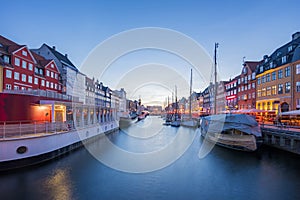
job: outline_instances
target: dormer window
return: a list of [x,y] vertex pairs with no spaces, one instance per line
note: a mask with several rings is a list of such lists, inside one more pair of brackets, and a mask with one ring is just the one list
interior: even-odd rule
[[283,56],[282,58],[282,62],[283,64],[286,63],[286,56]]
[[273,68],[274,67],[273,62],[270,62],[270,68]]
[[262,67],[264,66],[260,66],[260,70],[258,70],[262,73],[264,68]]
[[293,50],[293,46],[292,45],[288,47],[288,52],[292,51]]
[[9,56],[5,55],[4,55],[3,59],[4,63],[9,63]]
[[277,52],[276,56],[279,57],[281,56],[281,52]]

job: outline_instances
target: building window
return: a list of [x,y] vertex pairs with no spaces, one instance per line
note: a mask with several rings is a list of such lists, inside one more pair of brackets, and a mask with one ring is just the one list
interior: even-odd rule
[[252,86],[252,88],[255,89],[255,83],[253,81]]
[[19,86],[16,86],[15,84],[14,89],[15,90],[19,90]]
[[255,92],[252,93],[252,97],[254,100],[255,96]]
[[252,74],[252,80],[254,80],[256,75],[254,71]]
[[60,84],[58,88],[59,88],[60,91],[61,89],[61,85]]
[[53,88],[53,84],[54,83],[50,82],[50,88]]
[[[238,84],[240,84],[240,77],[238,80]],[[299,63],[299,67],[300,69],[300,65]],[[299,71],[300,71],[300,70],[299,69]]]
[[265,83],[265,76],[266,75],[262,76],[261,82],[264,83]]
[[263,66],[259,66],[261,67],[258,69],[260,69],[260,73],[264,72],[263,71]]
[[28,68],[31,72],[33,69],[33,64],[31,63],[28,64]]
[[10,61],[9,57],[10,56],[4,55],[3,59],[4,63],[9,63]]
[[26,75],[24,74],[22,74],[22,81],[25,82],[26,82]]
[[239,86],[238,88],[238,92],[240,92],[241,91]]
[[297,64],[296,67],[296,74],[300,74],[300,64]]
[[271,96],[271,87],[267,87],[266,91],[267,89],[266,94],[267,96]]
[[44,86],[45,86],[45,81],[43,80],[41,80],[41,85]]
[[248,89],[251,89],[251,84],[248,84]]
[[262,88],[261,96],[263,97],[266,96],[266,88]]
[[285,93],[289,93],[290,91],[290,82],[286,82],[285,85]]
[[259,76],[257,79],[257,84],[260,85],[261,80]]
[[43,70],[41,69],[39,69],[39,74],[43,76]]
[[36,76],[34,79],[34,84],[38,85],[38,78]]
[[54,87],[57,91],[57,84],[55,84]]
[[7,90],[11,90],[12,86],[11,88],[11,84],[6,84],[6,88]]
[[289,66],[285,68],[285,77],[289,77],[290,75],[290,66]]
[[39,72],[39,70],[36,66],[35,68],[35,73],[38,74]]
[[19,73],[18,72],[14,72],[14,78],[15,80],[19,80]]
[[12,71],[7,69],[6,70],[6,78],[12,78]]
[[273,62],[270,62],[270,68],[273,68],[274,67]]
[[277,90],[276,86],[272,86],[272,95],[276,95],[277,91]]
[[28,83],[32,83],[32,76],[28,76]]
[[276,80],[276,72],[274,72],[276,71],[272,72],[272,81]]
[[270,82],[270,74],[267,74],[266,77],[266,82]]
[[251,99],[251,93],[248,94],[248,99]]
[[46,70],[46,76],[50,76],[50,74],[49,70]]
[[54,68],[54,64],[52,62],[51,67],[52,68]]
[[22,53],[23,56],[27,56],[27,51],[23,50]]
[[26,69],[27,67],[27,62],[23,60],[22,61],[22,68]]
[[21,87],[21,90],[26,90],[26,87]]
[[54,78],[54,74],[51,70],[51,78]]
[[296,107],[299,108],[300,108],[300,99],[296,99]]
[[283,77],[283,72],[281,68],[279,71],[278,69],[278,79],[282,79]]
[[244,91],[244,86],[241,86],[241,91]]
[[282,64],[286,63],[286,56],[283,56],[282,59]]
[[261,97],[261,90],[258,90],[257,93],[257,97]]
[[278,94],[283,94],[283,84],[278,84]]
[[49,87],[49,81],[46,81],[46,87]]
[[20,59],[19,58],[15,58],[15,64],[16,66],[20,66]]
[[300,82],[296,82],[296,91],[299,92],[300,92]]
[[293,47],[292,45],[288,47],[288,52],[292,51]]

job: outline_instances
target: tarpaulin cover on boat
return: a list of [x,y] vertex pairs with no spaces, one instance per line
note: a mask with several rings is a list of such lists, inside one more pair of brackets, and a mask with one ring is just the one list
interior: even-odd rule
[[262,136],[261,135],[261,131],[259,126],[257,122],[254,117],[249,115],[243,114],[221,114],[217,115],[213,115],[202,118],[201,124],[201,128],[206,132],[211,132],[220,133],[227,130],[234,129],[238,130],[245,133],[254,135],[258,137]]

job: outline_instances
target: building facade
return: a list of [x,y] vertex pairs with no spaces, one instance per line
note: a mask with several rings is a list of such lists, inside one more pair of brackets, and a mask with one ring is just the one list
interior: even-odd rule
[[297,99],[299,99],[299,95],[297,91],[297,84],[300,85],[297,72],[297,67],[299,67],[299,57],[300,31],[292,35],[292,41],[282,46],[277,49],[269,56],[264,56],[263,63],[258,66],[256,70],[257,92],[256,104],[256,108],[264,110],[272,113],[285,112],[291,110],[297,109]]
[[256,69],[258,65],[262,63],[261,61],[245,61],[243,64],[242,72],[239,76],[238,81],[238,108],[241,109],[252,109],[256,108]]

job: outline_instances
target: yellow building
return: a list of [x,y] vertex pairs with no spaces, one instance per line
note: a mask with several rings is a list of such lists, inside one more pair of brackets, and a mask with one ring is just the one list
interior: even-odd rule
[[[256,92],[257,96],[256,103],[256,108],[267,111],[267,113],[276,114],[279,112],[285,112],[291,110],[293,110],[297,108],[296,104],[300,106],[300,94],[295,95],[297,87],[296,84],[298,84],[299,94],[300,92],[300,48],[299,44],[300,42],[300,31],[292,35],[292,41],[275,50],[270,56],[264,56],[264,62],[257,67],[256,72],[256,77],[257,83]],[[296,96],[299,100],[299,104],[296,103]],[[299,68],[297,72],[297,67]]]

